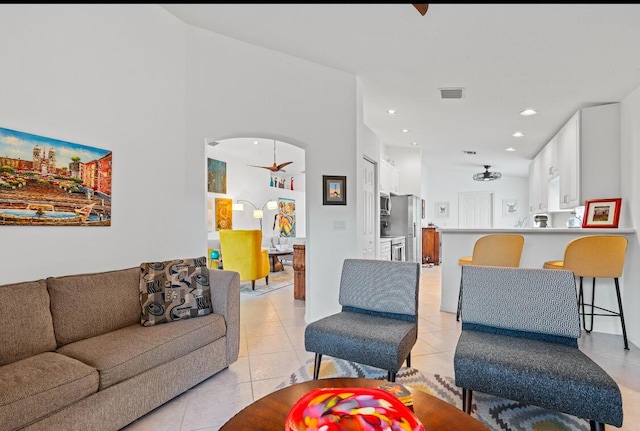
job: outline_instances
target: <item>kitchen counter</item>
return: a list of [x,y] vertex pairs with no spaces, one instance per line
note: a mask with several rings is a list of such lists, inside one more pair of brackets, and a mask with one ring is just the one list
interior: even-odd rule
[[[563,259],[565,246],[571,240],[582,236],[593,235],[624,235],[630,242],[636,233],[636,229],[632,228],[531,228],[491,229],[456,228],[439,228],[441,245],[440,255],[441,259],[441,311],[456,313],[461,271],[458,265],[458,259],[463,256],[468,256],[472,254],[475,241],[482,236],[489,234],[506,233],[523,235],[525,239],[519,267],[530,268],[542,268],[545,261]],[[613,279],[598,279],[596,293],[596,303],[603,307],[611,309],[617,309],[617,301]],[[597,332],[601,332],[617,334],[621,333],[619,319],[601,316],[595,316]],[[623,299],[626,282],[624,272],[620,281]],[[589,286],[590,293],[590,279],[585,281]]]

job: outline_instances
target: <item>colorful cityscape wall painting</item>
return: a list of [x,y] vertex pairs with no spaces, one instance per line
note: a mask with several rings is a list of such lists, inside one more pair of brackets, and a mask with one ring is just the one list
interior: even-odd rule
[[226,194],[227,186],[226,166],[226,162],[208,158],[207,172],[208,174],[208,192]]
[[77,226],[111,226],[112,177],[112,151],[64,141],[4,128],[0,128],[0,225]]
[[296,227],[295,204],[295,200],[291,199],[282,198],[278,198],[278,214],[280,230],[280,237],[296,237]]

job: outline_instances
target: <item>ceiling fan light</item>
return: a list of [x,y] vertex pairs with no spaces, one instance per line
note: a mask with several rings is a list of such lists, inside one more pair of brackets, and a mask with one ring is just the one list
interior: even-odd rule
[[489,171],[490,165],[484,165],[485,169],[485,172],[477,173],[473,175],[473,180],[478,181],[491,181],[496,180],[501,178],[502,174],[499,172],[491,172]]

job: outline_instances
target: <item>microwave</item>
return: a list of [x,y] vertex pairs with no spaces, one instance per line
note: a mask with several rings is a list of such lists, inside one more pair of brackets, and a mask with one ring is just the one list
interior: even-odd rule
[[383,215],[390,215],[391,205],[391,198],[389,194],[384,193],[380,193],[380,214]]

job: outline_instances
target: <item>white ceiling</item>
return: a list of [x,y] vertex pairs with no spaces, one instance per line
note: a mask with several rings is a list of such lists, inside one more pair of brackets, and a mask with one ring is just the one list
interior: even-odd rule
[[[640,4],[431,4],[424,17],[408,4],[160,4],[168,11],[187,23],[257,45],[358,75],[364,87],[364,122],[388,146],[408,146],[415,141],[422,149],[426,166],[451,167],[480,173],[486,163],[506,175],[528,176],[528,163],[575,111],[586,106],[619,101],[640,85]],[[441,101],[439,88],[464,87],[464,99]],[[529,117],[518,115],[524,108],[535,108],[539,114]],[[517,139],[510,135],[519,130],[526,136]],[[394,117],[385,113],[389,107],[398,110]],[[475,156],[463,154],[463,150],[477,151]],[[517,152],[505,152],[506,147],[515,147]]]

